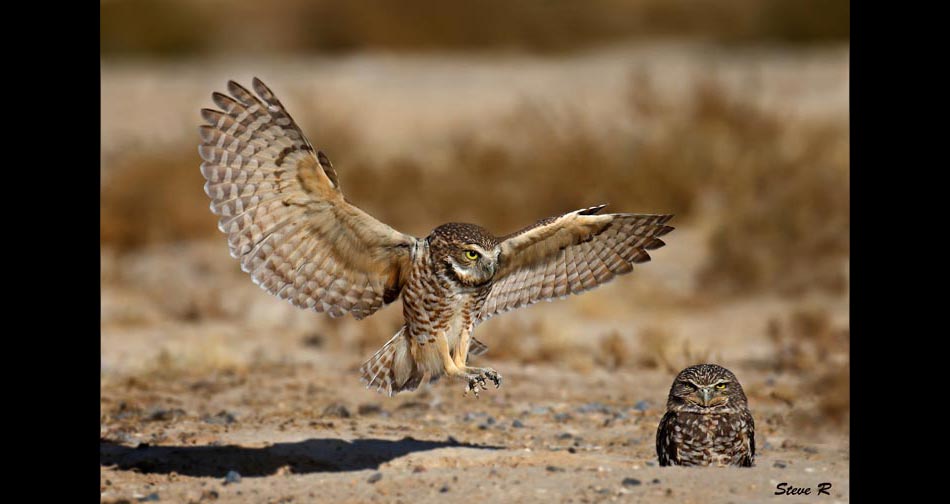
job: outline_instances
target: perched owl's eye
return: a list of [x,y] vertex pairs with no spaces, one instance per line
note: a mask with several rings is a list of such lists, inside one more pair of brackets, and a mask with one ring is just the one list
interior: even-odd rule
[[726,383],[719,383],[721,384],[718,384],[714,387],[718,390],[725,390],[727,387]]
[[468,259],[473,261],[478,259],[480,254],[476,252],[471,250],[467,250],[465,253],[465,257]]

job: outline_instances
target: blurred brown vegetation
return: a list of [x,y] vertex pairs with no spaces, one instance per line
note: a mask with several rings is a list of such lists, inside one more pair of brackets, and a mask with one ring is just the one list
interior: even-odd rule
[[846,0],[592,0],[584,2],[540,0],[519,1],[487,0],[476,2],[424,0],[342,2],[331,0],[291,0],[280,2],[258,2],[251,0],[100,0],[101,53],[109,56],[181,56],[214,53],[285,52],[333,52],[363,50],[464,50],[503,49],[543,52],[571,50],[619,40],[665,37],[696,38],[727,43],[809,43],[846,40],[849,36],[850,3]]
[[[770,392],[774,398],[785,401],[793,406],[802,401],[807,406],[797,408],[792,420],[804,428],[816,428],[829,422],[838,428],[848,422],[850,410],[850,332],[848,327],[835,323],[827,309],[814,306],[805,306],[788,313],[785,317],[771,319],[767,328],[767,333],[775,348],[775,362],[771,363],[775,369],[807,377],[802,387],[809,393],[804,395],[800,389],[792,390],[779,387]],[[813,405],[808,399],[814,399]]]
[[[423,157],[375,162],[348,155],[353,148],[353,133],[343,125],[321,124],[319,143],[340,167],[341,184],[351,201],[398,229],[430,229],[445,221],[478,222],[501,236],[539,218],[607,201],[617,211],[675,213],[678,225],[696,218],[715,221],[710,252],[697,280],[705,290],[727,294],[746,294],[766,289],[796,294],[813,288],[841,294],[846,287],[844,262],[849,254],[849,162],[847,125],[839,122],[793,121],[729,95],[712,78],[701,80],[686,101],[665,104],[645,76],[637,74],[630,79],[629,115],[648,126],[649,133],[640,137],[619,129],[596,129],[579,114],[554,115],[542,107],[527,103],[497,122],[504,141],[458,137],[451,147],[451,160],[446,166]],[[217,232],[202,186],[196,151],[191,145],[169,152],[138,152],[118,159],[112,173],[103,183],[101,205],[101,242],[122,251],[147,244],[216,236]]]

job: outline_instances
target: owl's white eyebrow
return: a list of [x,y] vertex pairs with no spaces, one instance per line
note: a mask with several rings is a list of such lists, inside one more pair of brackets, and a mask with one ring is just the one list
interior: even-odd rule
[[727,384],[732,382],[729,380],[720,380],[710,385],[700,385],[695,382],[691,380],[687,380],[687,382],[697,388],[701,388],[711,386],[715,386],[721,384]]

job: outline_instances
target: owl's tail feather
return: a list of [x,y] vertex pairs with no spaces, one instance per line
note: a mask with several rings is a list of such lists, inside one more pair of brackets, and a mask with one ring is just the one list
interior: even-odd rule
[[377,392],[385,393],[391,397],[402,391],[415,390],[422,382],[424,377],[418,372],[416,364],[410,352],[410,343],[403,326],[389,341],[360,367],[361,381],[366,384],[366,388],[375,388]]

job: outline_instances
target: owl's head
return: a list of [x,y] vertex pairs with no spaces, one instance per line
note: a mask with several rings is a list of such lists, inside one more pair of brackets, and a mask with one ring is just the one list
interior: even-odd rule
[[675,379],[671,388],[668,399],[668,410],[680,412],[688,412],[704,414],[713,413],[730,413],[745,409],[747,405],[747,400],[742,388],[734,374],[730,371],[720,366],[713,364],[699,364],[687,368],[680,372]]
[[497,239],[485,229],[473,224],[449,223],[440,226],[433,230],[428,238],[431,256],[439,264],[444,265],[448,278],[466,287],[479,287],[491,281],[497,268],[499,251]]

